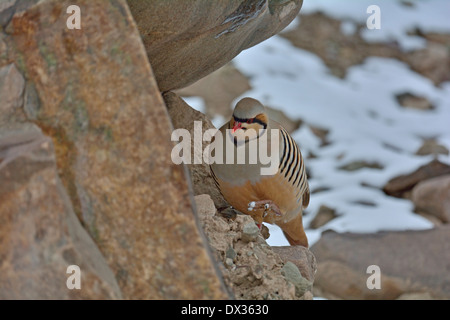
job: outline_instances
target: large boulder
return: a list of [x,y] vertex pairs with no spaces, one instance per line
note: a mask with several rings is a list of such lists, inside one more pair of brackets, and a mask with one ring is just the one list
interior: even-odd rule
[[[46,0],[29,2],[17,1],[7,8],[8,20],[1,15],[7,35],[3,40],[8,48],[9,60],[15,61],[19,71],[25,75],[28,100],[25,113],[53,141],[59,175],[71,201],[75,212],[100,250],[115,276],[125,299],[224,299],[228,296],[201,231],[198,229],[185,168],[174,164],[170,156],[173,144],[170,140],[172,126],[135,23],[125,0],[95,1],[80,0],[75,3],[82,8],[81,30],[69,30],[65,24],[69,16],[66,11],[73,1]],[[8,78],[14,77],[13,69],[7,69]],[[31,215],[24,215],[23,219],[31,219]],[[10,171],[12,175],[18,175],[18,171]],[[45,192],[41,187],[33,191]]]
[[435,159],[429,163],[422,166],[413,172],[396,177],[389,180],[387,184],[383,188],[383,190],[386,194],[397,197],[401,197],[408,196],[411,191],[419,182],[432,178],[447,174],[450,174],[450,166]]
[[[95,244],[81,225],[74,212],[68,196],[58,176],[52,141],[43,135],[37,127],[25,126],[21,131],[8,135],[4,131],[0,143],[0,295],[0,299],[119,299],[122,295],[113,273]],[[68,287],[67,282],[71,283],[72,270],[67,268],[73,265],[79,267],[80,289]]]
[[[51,139],[44,136],[39,128],[33,124],[27,123],[22,108],[27,99],[25,80],[14,64],[8,64],[0,68],[0,182],[0,299],[117,299],[122,297],[121,293],[113,273],[95,244],[81,225],[74,212],[69,198],[59,178]],[[80,283],[82,290],[67,288],[67,268],[74,264],[80,268]],[[0,50],[5,49],[6,45],[0,45]]]
[[436,217],[443,222],[448,224],[450,221],[450,174],[445,175],[426,180],[419,183],[415,186],[412,192],[411,198],[417,210]]
[[168,1],[164,0],[127,0],[140,32],[158,83],[159,89],[163,92],[187,86],[226,64],[243,50],[253,46],[279,32],[291,22],[298,14],[302,4],[302,0],[222,0],[218,1],[202,0],[189,1],[181,0]]
[[[450,225],[443,225],[434,229],[419,231],[385,232],[374,234],[360,234],[327,232],[323,233],[321,238],[311,249],[319,262],[315,282],[315,287],[319,288],[324,296],[333,298],[350,299],[394,299],[407,296],[409,294],[426,293],[434,299],[450,299],[450,275],[448,271],[450,267]],[[380,283],[379,289],[366,283],[373,284],[375,270],[373,266],[379,267]]]

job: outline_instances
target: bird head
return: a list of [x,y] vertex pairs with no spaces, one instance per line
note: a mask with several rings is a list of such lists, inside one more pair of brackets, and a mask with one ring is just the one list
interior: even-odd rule
[[229,123],[229,130],[230,128],[233,135],[238,135],[245,132],[249,129],[253,129],[257,134],[261,130],[267,128],[268,122],[268,118],[265,112],[265,107],[257,100],[250,98],[244,98],[238,102],[234,110],[233,115]]

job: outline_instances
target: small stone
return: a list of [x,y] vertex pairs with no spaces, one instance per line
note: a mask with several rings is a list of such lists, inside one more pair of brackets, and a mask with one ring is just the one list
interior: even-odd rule
[[444,146],[438,143],[436,140],[432,139],[426,139],[423,143],[421,147],[417,150],[416,155],[436,155],[438,154],[449,155],[449,150]]
[[311,291],[312,287],[312,283],[303,277],[300,272],[296,265],[289,261],[283,266],[283,267],[281,271],[282,274],[288,282],[292,283],[295,287],[295,290],[296,296],[300,297],[304,295],[306,291]]
[[339,167],[338,169],[346,171],[354,171],[359,170],[364,168],[377,169],[379,170],[384,168],[379,164],[377,163],[371,163],[364,161],[354,161],[352,162],[347,164]]
[[236,253],[236,252],[233,247],[229,246],[226,252],[226,258],[228,258],[232,260],[233,262],[235,259],[237,254]]
[[258,278],[258,280],[262,278],[264,273],[264,269],[262,265],[260,264],[258,264],[253,270],[253,275],[254,275],[257,280]]
[[406,108],[410,108],[418,110],[430,110],[434,109],[434,108],[430,101],[426,98],[421,96],[417,96],[412,94],[408,92],[397,95],[396,98],[397,100],[400,105]]
[[225,263],[227,266],[232,267],[234,264],[232,259],[230,258],[226,258]]
[[[266,225],[262,224],[261,233],[262,237],[263,235],[264,240],[268,239],[270,237],[270,233],[268,227]],[[266,242],[262,240],[262,244],[263,244]]]
[[302,295],[303,300],[313,300],[313,295],[311,291],[306,291],[303,296]]
[[337,217],[335,209],[327,207],[328,206],[322,205],[321,205],[316,215],[309,225],[310,228],[315,229],[316,229],[324,225],[333,219]]
[[205,194],[201,194],[203,195],[198,195],[194,197],[195,202],[198,216],[202,218],[203,217],[211,217],[215,215],[216,209],[213,201],[210,196],[211,195]]
[[259,234],[259,229],[254,222],[250,222],[250,223],[245,224],[242,231],[242,240],[245,242],[255,242]]

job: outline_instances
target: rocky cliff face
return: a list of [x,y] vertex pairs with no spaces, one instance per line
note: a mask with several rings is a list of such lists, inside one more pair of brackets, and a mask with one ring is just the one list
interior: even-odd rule
[[[279,31],[297,15],[302,1],[219,1],[212,6],[210,1],[92,1],[77,1],[81,11],[81,29],[68,29],[66,23],[71,2],[51,0],[22,2],[12,0],[0,3],[0,290],[0,298],[77,299],[227,299],[235,294],[226,287],[216,256],[200,227],[193,199],[194,191],[204,194],[207,173],[175,165],[170,157],[173,144],[169,138],[173,127],[169,112],[175,120],[178,109],[176,98],[167,93],[164,98],[160,92],[182,87],[202,77],[223,65],[242,50],[254,45]],[[79,266],[83,276],[82,290],[66,290],[66,269],[70,264]],[[221,201],[217,192],[212,194],[216,202]],[[297,297],[303,296],[289,288]]]

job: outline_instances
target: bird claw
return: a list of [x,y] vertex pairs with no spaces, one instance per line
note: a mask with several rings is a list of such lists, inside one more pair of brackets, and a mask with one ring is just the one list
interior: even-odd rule
[[278,207],[273,201],[269,200],[264,200],[262,201],[253,201],[248,204],[248,211],[260,210],[264,210],[263,214],[263,218],[265,218],[268,214],[270,209],[276,216],[282,216],[282,213],[281,213],[279,208]]

